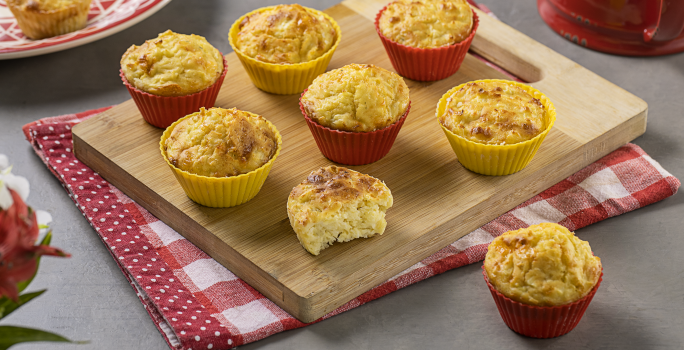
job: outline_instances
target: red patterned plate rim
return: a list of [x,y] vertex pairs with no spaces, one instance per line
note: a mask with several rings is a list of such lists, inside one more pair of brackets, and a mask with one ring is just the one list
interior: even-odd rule
[[87,27],[81,30],[55,37],[38,40],[31,40],[24,37],[9,9],[6,7],[5,0],[0,0],[0,60],[34,56],[55,52],[83,45],[103,38],[128,28],[153,14],[168,4],[172,0],[92,0]]

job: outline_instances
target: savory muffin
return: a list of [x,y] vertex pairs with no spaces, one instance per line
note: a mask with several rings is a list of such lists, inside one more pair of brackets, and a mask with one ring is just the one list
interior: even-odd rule
[[22,31],[28,38],[35,39],[41,39],[64,34],[84,28],[87,23],[87,18],[91,0],[7,0],[7,5],[16,19],[18,24]]
[[386,227],[385,212],[393,203],[393,197],[388,187],[381,181],[373,177],[341,167],[329,166],[314,171],[300,184],[291,191],[288,199],[287,208],[289,220],[302,246],[313,255],[318,255],[321,251],[335,242],[345,242],[353,239],[370,237],[376,234],[382,235]]
[[188,116],[173,127],[170,136],[165,140],[164,145],[166,156],[170,163],[177,168],[193,174],[209,177],[223,177],[234,176],[250,172],[262,166],[269,161],[276,151],[278,146],[275,131],[267,121],[261,116],[236,109],[211,108],[207,110],[201,107],[200,111]]
[[440,123],[454,134],[474,142],[491,145],[510,145],[530,140],[548,128],[545,122],[545,109],[540,100],[535,98],[519,86],[501,81],[479,81],[469,83],[454,92],[448,97],[445,111],[439,118]]
[[16,6],[22,8],[22,10],[40,12],[46,12],[55,11],[73,6],[82,1],[74,0],[9,0],[8,3],[11,3]]
[[471,8],[465,0],[399,0],[389,4],[379,19],[379,28],[384,36],[400,44],[417,48],[434,48],[461,42],[469,36],[473,26],[473,17]]
[[244,18],[239,25],[239,30],[235,44],[238,50],[247,56],[262,62],[277,64],[295,64],[311,61],[325,54],[334,45],[336,38],[336,32],[331,22],[320,12],[296,4],[292,5],[278,5],[261,12],[258,12]]
[[142,91],[159,96],[185,96],[201,91],[214,84],[224,71],[223,55],[210,44],[203,36],[178,34],[168,30],[154,39],[148,40],[140,46],[132,45],[121,58],[121,68],[130,84]]
[[489,246],[484,265],[487,276],[491,284],[501,293],[511,299],[526,304],[538,306],[553,306],[569,304],[582,298],[592,290],[598,281],[602,271],[600,258],[594,256],[588,243],[579,239],[565,227],[552,223],[543,223],[518,230],[507,232],[496,238]]
[[331,129],[354,132],[369,132],[384,128],[394,123],[406,113],[409,103],[409,90],[403,79],[396,74],[371,64],[352,64],[330,71],[317,77],[300,99],[301,104],[308,117],[320,124]]

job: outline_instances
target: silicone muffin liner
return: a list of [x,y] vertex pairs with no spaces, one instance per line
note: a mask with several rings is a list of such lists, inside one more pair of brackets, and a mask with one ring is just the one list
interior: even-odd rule
[[497,306],[500,314],[506,325],[512,330],[522,335],[535,338],[551,338],[563,335],[568,333],[574,329],[580,321],[592,300],[602,281],[603,271],[593,289],[584,297],[572,303],[566,305],[545,307],[528,305],[512,300],[501,293],[490,283],[483,265],[483,273],[485,281]]
[[379,27],[379,21],[382,14],[387,8],[388,4],[376,15],[375,26],[377,32],[384,46],[392,64],[396,71],[401,75],[407,78],[418,81],[434,81],[444,79],[454,74],[460,67],[468,51],[474,37],[479,24],[479,19],[477,15],[473,10],[473,26],[470,34],[464,41],[450,45],[434,48],[417,48],[404,45],[396,42],[383,35]]
[[198,111],[202,107],[209,108],[213,107],[224,80],[228,67],[225,57],[223,58],[224,70],[215,83],[203,90],[193,94],[184,96],[172,96],[170,97],[154,95],[138,89],[130,84],[123,71],[124,70],[120,70],[120,76],[122,80],[136,104],[145,121],[154,126],[161,128],[166,128],[176,121],[185,116]]
[[[505,80],[489,79],[491,80],[478,80],[462,84],[453,88],[443,95],[438,104],[436,114],[438,121],[459,161],[464,167],[474,172],[485,175],[508,175],[520,171],[528,165],[536,153],[544,139],[555,123],[556,117],[556,111],[552,102],[540,91],[530,86],[517,82]],[[523,142],[509,145],[490,145],[473,142],[453,133],[442,125],[439,119],[445,111],[448,97],[465,85],[474,82],[502,82],[520,87],[542,103],[546,111],[545,118],[546,129],[534,138]]]
[[406,112],[396,122],[382,129],[370,132],[352,132],[336,130],[323,126],[319,124],[308,116],[301,102],[300,96],[300,109],[314,138],[319,149],[324,156],[330,160],[337,163],[347,165],[363,165],[375,162],[383,158],[390,150],[410,110],[411,105],[410,100]]
[[237,35],[239,31],[239,24],[248,16],[271,9],[276,6],[271,6],[258,9],[248,13],[238,19],[232,26],[229,32],[229,41],[231,46],[256,87],[267,92],[277,94],[299,94],[308,87],[317,76],[325,72],[332,57],[341,40],[341,30],[339,26],[331,17],[324,13],[310,8],[305,8],[314,12],[319,13],[326,17],[332,24],[336,32],[335,44],[323,55],[311,61],[297,64],[274,64],[262,62],[247,56],[237,49],[236,45]]
[[27,11],[15,6],[13,1],[8,1],[7,4],[16,19],[19,26],[24,34],[28,37],[35,40],[56,36],[76,31],[85,27],[87,23],[87,18],[91,1],[87,0],[78,2],[61,9],[46,11]]
[[209,177],[193,174],[175,167],[168,159],[164,145],[176,125],[189,116],[185,116],[172,124],[163,132],[160,142],[160,152],[188,197],[196,203],[209,207],[223,208],[237,206],[250,200],[258,194],[282,148],[282,139],[278,130],[271,122],[267,121],[268,125],[275,131],[277,142],[276,152],[268,162],[260,167],[248,173],[227,177]]

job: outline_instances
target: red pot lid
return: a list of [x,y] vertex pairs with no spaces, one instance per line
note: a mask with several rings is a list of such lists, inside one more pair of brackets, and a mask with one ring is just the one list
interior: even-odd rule
[[[577,12],[571,9],[554,5],[553,0],[538,0],[537,5],[540,15],[549,27],[566,39],[579,45],[595,50],[613,54],[633,56],[654,56],[670,54],[684,51],[684,32],[671,41],[657,42],[653,41],[646,43],[644,39],[643,31],[635,30],[633,25],[613,26],[600,22],[601,14],[584,9],[589,9],[588,0],[573,0],[578,7],[574,7]],[[586,7],[577,3],[587,3]]]

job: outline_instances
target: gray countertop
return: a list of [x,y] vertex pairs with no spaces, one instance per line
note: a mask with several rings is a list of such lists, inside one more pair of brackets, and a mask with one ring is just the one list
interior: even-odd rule
[[[0,62],[0,153],[7,154],[14,165],[14,173],[27,177],[32,185],[28,204],[53,214],[53,244],[73,254],[71,259],[46,258],[29,290],[48,288],[47,292],[5,319],[1,323],[46,329],[76,340],[90,340],[87,345],[37,343],[21,345],[16,349],[168,349],[166,344],[109,253],[57,181],[34,153],[20,130],[23,125],[37,119],[117,104],[130,98],[117,73],[121,54],[133,43],[140,43],[169,28],[177,32],[202,34],[223,53],[231,52],[226,35],[232,22],[247,11],[278,1],[201,1],[175,0],[145,21],[110,37],[73,49],[41,56]],[[431,278],[309,327],[281,333],[243,347],[273,349],[366,349],[463,348],[472,349],[579,348],[660,349],[684,347],[684,241],[684,196],[680,194],[655,204],[578,230],[576,235],[589,242],[604,264],[604,281],[580,324],[570,334],[550,340],[534,340],[517,335],[505,326],[483,281],[479,263],[459,268]],[[645,134],[634,141],[677,178],[684,179],[684,54],[650,58],[619,57],[586,50],[563,39],[546,26],[537,13],[535,2],[522,0],[483,0],[502,21],[645,100],[649,105],[648,128]],[[303,0],[301,4],[323,10],[335,4],[335,0]]]

